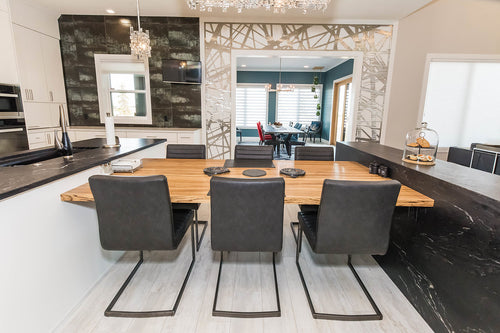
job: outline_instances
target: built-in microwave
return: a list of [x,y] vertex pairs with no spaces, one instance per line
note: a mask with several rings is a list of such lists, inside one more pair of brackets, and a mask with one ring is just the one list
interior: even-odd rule
[[23,110],[21,98],[20,87],[15,85],[8,85],[0,84],[0,119],[23,119],[24,115]]

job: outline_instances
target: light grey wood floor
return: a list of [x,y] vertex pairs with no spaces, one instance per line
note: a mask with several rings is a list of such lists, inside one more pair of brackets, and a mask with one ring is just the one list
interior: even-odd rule
[[[59,332],[236,332],[433,332],[384,272],[370,256],[353,256],[353,264],[385,317],[382,321],[352,322],[313,320],[295,263],[295,243],[288,223],[297,218],[298,205],[285,205],[283,252],[277,256],[277,270],[282,316],[277,318],[244,319],[215,317],[211,315],[220,256],[210,249],[210,227],[208,227],[201,249],[197,254],[195,265],[175,317],[129,319],[104,317],[103,312],[136,263],[139,255],[135,252],[127,253],[99,282],[77,309],[59,326]],[[135,311],[171,309],[191,259],[190,233],[188,232],[177,252],[145,252],[145,261],[114,309]],[[276,308],[271,253],[225,253],[217,309],[240,311],[257,311],[272,310]],[[346,264],[346,256],[322,255],[312,254],[305,238],[300,262],[315,305],[318,312],[341,313],[373,313],[370,305]],[[202,205],[199,215],[201,220],[209,219],[209,205]]]

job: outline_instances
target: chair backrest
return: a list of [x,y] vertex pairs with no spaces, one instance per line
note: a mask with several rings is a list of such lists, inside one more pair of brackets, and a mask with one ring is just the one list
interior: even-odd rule
[[302,124],[300,123],[296,123],[294,126],[295,129],[300,129],[302,126]]
[[234,159],[252,159],[269,160],[273,160],[273,146],[271,145],[264,146],[244,145],[236,145],[235,150]]
[[258,133],[260,141],[264,141],[264,137],[260,121],[256,123],[258,124],[257,125]]
[[211,206],[211,239],[212,249],[216,251],[253,251],[278,252],[282,249],[283,227],[284,197],[285,182],[283,178],[246,179],[242,178],[212,177],[210,184]]
[[322,126],[322,122],[320,121],[312,121],[310,127],[310,131],[319,132],[321,130]]
[[401,185],[398,181],[393,180],[381,181],[356,181],[324,180],[321,200],[318,212],[316,247],[315,251],[319,253],[354,254],[385,254],[388,247],[392,217],[399,193]]
[[171,202],[166,176],[127,177],[96,175],[89,178],[90,187],[95,200],[98,219],[100,240],[103,248],[107,250],[168,250],[175,249],[173,238],[174,233]]
[[305,146],[300,147],[295,147],[295,160],[323,161],[334,161],[334,151],[333,147],[325,147]]
[[167,152],[166,157],[176,159],[206,159],[206,146],[202,144],[167,144]]

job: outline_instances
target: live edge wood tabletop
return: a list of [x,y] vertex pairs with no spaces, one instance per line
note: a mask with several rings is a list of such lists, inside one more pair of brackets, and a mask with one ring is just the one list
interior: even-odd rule
[[[368,168],[356,162],[341,161],[337,162],[316,161],[273,160],[275,168],[258,168],[267,171],[266,177],[285,177],[285,204],[304,204],[319,205],[321,196],[322,187],[324,179],[352,180],[361,181],[383,181],[387,179],[368,173]],[[118,176],[135,176],[166,175],[168,182],[172,203],[203,203],[211,201],[208,195],[210,187],[210,177],[204,174],[203,169],[208,167],[223,166],[225,160],[169,159],[143,159],[143,167],[134,173],[114,173]],[[396,205],[406,207],[433,207],[434,200],[408,187],[403,185]],[[90,202],[94,200],[88,183],[61,194],[61,200],[69,202]],[[292,178],[279,174],[281,168],[299,168],[306,171],[306,175],[298,178]],[[230,168],[230,172],[219,176],[224,177],[249,178],[241,173],[248,168]]]

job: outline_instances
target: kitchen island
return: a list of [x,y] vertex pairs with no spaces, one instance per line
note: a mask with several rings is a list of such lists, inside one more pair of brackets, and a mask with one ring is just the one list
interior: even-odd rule
[[60,201],[60,193],[87,182],[90,176],[104,173],[101,165],[122,157],[129,158],[165,158],[165,139],[121,139],[121,148],[101,148],[105,140],[95,139],[73,143],[75,147],[87,147],[74,155],[72,162],[65,162],[62,156],[33,164],[0,167],[0,249],[5,256],[4,265],[0,279],[0,321],[5,332],[52,332],[121,256],[119,252],[103,251],[100,245],[95,207],[93,203],[79,204],[69,204]]
[[336,161],[356,161],[366,166],[373,160],[390,168],[390,177],[436,200],[433,209],[406,209],[397,207],[394,217],[389,250],[385,256],[375,256],[377,261],[435,332],[497,332],[500,328],[500,243],[500,177],[456,164],[438,160],[435,166],[414,165],[402,161],[403,151],[398,149],[374,143],[348,142],[338,142],[336,148]]

